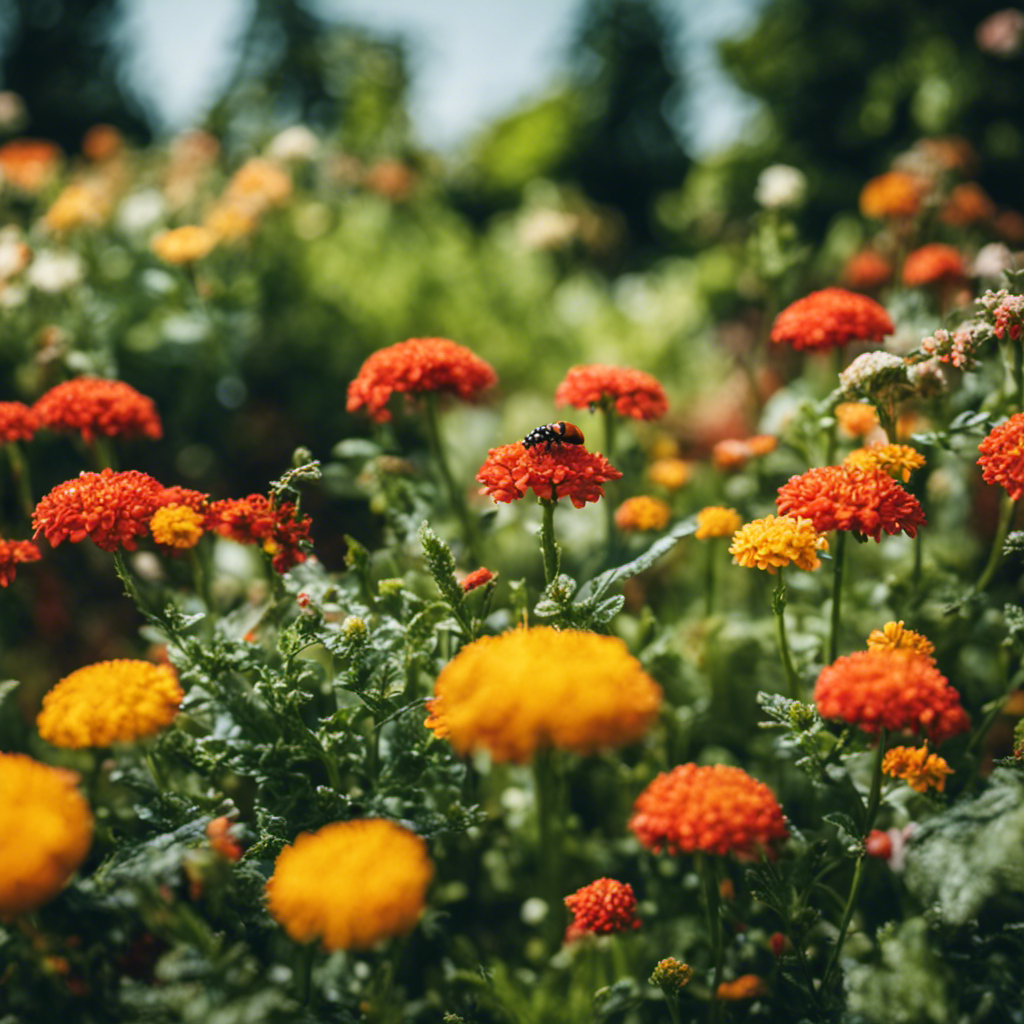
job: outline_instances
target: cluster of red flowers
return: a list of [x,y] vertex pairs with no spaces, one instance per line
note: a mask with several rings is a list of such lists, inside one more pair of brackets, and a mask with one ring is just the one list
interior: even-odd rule
[[642,420],[652,420],[662,417],[667,410],[667,397],[660,383],[651,375],[640,370],[606,365],[582,365],[571,368],[556,390],[554,398],[556,404],[593,409],[607,400],[611,402],[619,415]]
[[928,656],[905,650],[866,650],[841,657],[821,671],[815,686],[813,698],[822,717],[840,719],[873,734],[881,728],[925,733],[935,744],[968,730],[970,724],[958,694]]
[[38,418],[32,409],[23,403],[15,401],[0,402],[0,443],[7,443],[31,440],[39,426]]
[[999,484],[1006,490],[1012,500],[1017,501],[1024,493],[1024,413],[1017,413],[991,431],[979,445],[980,456],[976,463],[983,467],[983,478],[985,482]]
[[497,375],[488,363],[463,346],[444,338],[415,338],[390,346],[375,353],[366,360],[348,389],[347,410],[353,412],[364,407],[375,422],[386,422],[392,418],[386,404],[394,392],[412,395],[428,392],[451,393],[466,401],[472,401],[497,382]]
[[586,934],[611,934],[635,930],[640,927],[640,922],[635,916],[636,898],[631,885],[606,877],[598,879],[565,898],[564,903],[574,917],[566,932],[566,940],[570,941]]
[[41,425],[55,431],[78,432],[88,444],[96,435],[126,437],[143,436],[152,440],[160,439],[163,433],[160,419],[153,401],[122,381],[96,378],[79,377],[59,384],[42,395],[35,403],[33,409]]
[[918,501],[883,470],[841,465],[814,468],[798,476],[794,476],[778,490],[776,504],[780,514],[811,519],[818,533],[825,533],[834,529],[850,531],[879,541],[882,530],[891,535],[901,531],[914,538],[918,527],[926,524],[925,515]]
[[689,763],[658,775],[637,798],[629,826],[642,844],[658,852],[666,848],[671,852],[703,852],[720,855],[733,853],[742,858],[756,857],[761,853],[772,853],[774,844],[786,838],[788,834],[780,806],[769,788],[739,768],[725,765],[701,766]]
[[41,553],[36,545],[29,541],[19,540],[6,540],[0,539],[0,586],[7,588],[16,577],[17,565],[22,563],[38,561],[41,557]]
[[296,519],[294,503],[285,502],[275,505],[264,495],[252,494],[243,499],[229,499],[211,503],[206,522],[207,528],[239,543],[259,545],[271,557],[274,570],[282,573],[307,559],[302,545],[309,542],[311,521],[307,515]]
[[542,501],[568,497],[576,508],[582,508],[586,502],[597,502],[604,494],[601,484],[621,478],[622,474],[601,453],[591,453],[581,445],[539,444],[526,448],[519,442],[489,450],[487,458],[476,475],[476,480],[483,485],[479,493],[490,495],[494,501],[506,503],[523,498],[531,488]]
[[867,296],[835,287],[814,292],[786,307],[776,318],[771,333],[771,341],[778,344],[788,343],[795,349],[823,350],[844,345],[852,341],[870,341],[881,342],[886,335],[893,333],[894,325],[883,307]]
[[903,283],[908,287],[917,287],[961,281],[965,276],[964,260],[958,250],[951,246],[943,243],[930,243],[915,250],[906,257],[902,272]]

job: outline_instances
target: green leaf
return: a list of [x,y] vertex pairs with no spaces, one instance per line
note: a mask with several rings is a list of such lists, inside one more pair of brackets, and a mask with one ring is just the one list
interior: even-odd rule
[[423,548],[425,560],[428,570],[443,598],[452,608],[460,609],[465,595],[455,576],[456,561],[448,545],[438,538],[427,522],[423,522],[419,531],[419,539]]
[[340,459],[368,459],[373,458],[381,454],[382,450],[378,444],[367,439],[359,438],[348,438],[337,443],[330,451],[333,456]]
[[859,856],[863,849],[863,841],[860,835],[861,830],[850,816],[840,812],[833,812],[823,815],[823,820],[832,824],[836,827],[839,840],[847,854],[853,856]]

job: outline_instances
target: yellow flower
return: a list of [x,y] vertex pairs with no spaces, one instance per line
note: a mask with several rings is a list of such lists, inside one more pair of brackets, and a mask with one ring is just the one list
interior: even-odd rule
[[138,660],[120,659],[93,664],[75,671],[63,679],[44,696],[42,709],[36,720],[40,737],[56,746],[67,748],[106,746],[115,742],[128,742],[154,734],[172,722],[184,697],[173,668]]
[[931,787],[942,793],[945,786],[946,776],[954,773],[945,759],[936,754],[929,754],[927,747],[896,746],[883,755],[882,773],[904,780],[915,791],[924,793]]
[[683,459],[674,457],[660,458],[651,463],[647,470],[647,477],[654,484],[670,491],[678,490],[689,481],[691,474],[691,463]]
[[838,424],[841,429],[852,437],[862,437],[868,434],[880,425],[876,411],[871,404],[862,402],[842,402],[835,407],[834,412]]
[[449,740],[460,755],[478,747],[489,750],[494,761],[526,763],[540,746],[551,746],[584,754],[626,744],[642,737],[657,716],[662,692],[618,638],[585,632],[536,627],[483,638],[465,646],[439,674],[430,708],[429,727]]
[[232,177],[225,191],[225,198],[230,201],[247,203],[251,205],[254,212],[258,213],[271,206],[282,205],[290,198],[292,191],[292,180],[289,174],[271,161],[257,157],[249,160],[238,169]]
[[153,515],[150,522],[150,530],[155,542],[179,549],[192,548],[197,544],[203,533],[204,516],[199,512],[187,506],[178,504],[169,504],[158,509]]
[[662,500],[648,496],[637,496],[626,500],[617,508],[614,516],[616,527],[625,532],[659,531],[666,527],[671,517],[670,507]]
[[697,539],[709,539],[725,537],[731,537],[741,526],[742,520],[738,513],[735,509],[718,506],[709,506],[700,510],[697,514],[697,529],[695,535]]
[[746,567],[763,569],[774,575],[776,569],[793,564],[804,570],[813,570],[820,567],[817,551],[827,551],[828,545],[826,538],[815,531],[813,522],[808,518],[769,515],[745,525],[735,533],[729,551],[734,557],[734,563]]
[[207,214],[204,220],[204,226],[216,236],[219,241],[234,242],[252,233],[257,224],[257,219],[250,205],[236,201],[223,201],[216,204]]
[[852,451],[844,460],[847,465],[865,469],[876,468],[883,470],[894,478],[900,478],[905,483],[910,480],[911,471],[924,465],[926,460],[923,455],[910,446],[902,444],[887,444],[879,442],[875,444]]
[[49,229],[56,232],[64,232],[80,226],[101,224],[108,214],[110,205],[109,197],[96,185],[83,182],[68,184],[56,198],[44,216],[44,222]]
[[187,225],[159,233],[151,240],[150,247],[157,257],[168,263],[175,264],[190,263],[208,256],[217,244],[219,238],[207,227],[196,225]]
[[380,818],[333,823],[313,833],[303,833],[281,851],[266,887],[269,913],[295,941],[304,943],[319,938],[327,950],[367,949],[381,940],[412,931],[425,903],[425,893],[434,871],[423,839],[406,829]]
[[867,646],[869,650],[910,650],[931,658],[935,650],[934,644],[921,634],[905,628],[903,620],[887,622],[882,629],[873,630],[867,640]]
[[78,776],[72,772],[47,766],[25,755],[0,753],[0,921],[34,909],[56,895],[86,856],[91,844],[93,820],[89,807],[76,787]]

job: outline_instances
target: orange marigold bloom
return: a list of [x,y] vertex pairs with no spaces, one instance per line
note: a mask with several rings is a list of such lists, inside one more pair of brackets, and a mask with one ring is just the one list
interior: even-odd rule
[[564,902],[574,917],[567,932],[574,938],[586,933],[597,934],[612,934],[639,929],[641,922],[635,917],[636,899],[632,886],[604,876],[579,889],[572,895],[565,897]]
[[364,407],[375,422],[386,422],[392,418],[386,404],[394,392],[412,395],[428,392],[452,393],[465,401],[473,401],[496,383],[497,377],[490,365],[467,348],[450,340],[441,338],[414,338],[377,351],[364,362],[357,376],[348,386],[347,411],[352,412]]
[[876,468],[883,470],[894,478],[900,478],[904,483],[908,482],[912,471],[925,465],[925,457],[911,446],[896,443],[888,444],[879,442],[850,452],[844,461],[846,465],[867,469]]
[[35,909],[55,896],[85,858],[91,845],[93,820],[89,807],[77,788],[78,775],[73,772],[48,766],[22,754],[0,753],[0,921]]
[[104,123],[98,123],[91,126],[84,134],[81,145],[82,152],[86,159],[92,162],[105,162],[118,155],[124,147],[124,137],[118,128],[112,125]]
[[657,498],[643,495],[627,499],[615,511],[614,520],[617,527],[624,532],[660,531],[666,527],[671,517],[671,509],[667,503]]
[[765,980],[756,974],[745,974],[732,981],[720,983],[717,990],[717,998],[726,1001],[737,1001],[758,998],[769,994],[769,989]]
[[928,189],[927,181],[919,177],[900,171],[890,171],[869,179],[862,188],[859,198],[859,209],[864,216],[875,219],[893,219],[900,220],[913,218],[920,208],[924,196]]
[[943,757],[928,751],[927,747],[897,746],[886,752],[882,762],[882,773],[904,780],[915,791],[923,793],[932,788],[939,792],[944,792],[946,776],[954,773]]
[[580,508],[587,502],[595,502],[604,496],[603,483],[619,479],[622,475],[602,454],[589,452],[583,445],[538,444],[526,449],[521,442],[489,449],[487,458],[476,475],[476,480],[483,485],[479,493],[490,495],[494,501],[506,503],[523,498],[531,488],[540,500],[554,500],[567,496],[575,507]]
[[958,250],[951,246],[943,243],[930,243],[919,248],[908,254],[904,263],[902,273],[903,283],[908,287],[916,287],[960,281],[965,277],[965,268],[963,258]]
[[159,440],[163,435],[162,424],[154,402],[123,381],[84,377],[79,377],[61,383],[48,390],[34,403],[33,410],[41,425],[55,431],[78,431],[86,443],[90,443],[96,435],[111,437],[132,437],[143,436],[151,440]]
[[935,666],[930,657],[906,650],[867,650],[841,657],[821,671],[815,686],[814,699],[821,717],[839,719],[858,726],[866,732],[874,734],[881,728],[925,733],[933,742],[938,743],[967,730],[970,724],[957,692]]
[[934,644],[921,634],[915,631],[905,628],[903,620],[887,622],[881,629],[873,630],[867,640],[868,650],[908,650],[931,658],[935,650]]
[[0,177],[26,192],[35,193],[44,187],[57,171],[62,155],[61,148],[51,141],[25,138],[18,138],[0,145]]
[[166,504],[155,510],[150,522],[150,530],[155,542],[177,549],[188,549],[196,547],[204,531],[205,515],[185,505],[175,504]]
[[661,385],[651,374],[635,369],[605,365],[579,365],[571,368],[556,390],[554,400],[557,405],[570,405],[577,408],[594,408],[608,402],[612,403],[618,414],[642,420],[652,420],[662,417],[667,410],[667,398]]
[[220,816],[211,820],[208,824],[205,831],[211,848],[227,860],[235,862],[241,859],[244,851],[239,843],[231,834],[232,822],[227,816]]
[[996,483],[1002,486],[1014,501],[1018,500],[1024,492],[1024,413],[1017,413],[991,431],[979,445],[980,456],[976,463],[983,467],[983,479],[990,484]]
[[686,460],[674,457],[656,459],[647,467],[647,476],[651,483],[671,491],[680,490],[689,480],[692,472],[691,463]]
[[876,410],[870,403],[860,402],[841,402],[834,408],[834,414],[841,430],[853,437],[862,437],[868,434],[880,425]]
[[876,291],[891,280],[894,268],[891,262],[875,250],[865,249],[851,256],[844,267],[842,277],[846,286],[855,291],[871,292]]
[[96,182],[79,181],[67,185],[56,198],[44,216],[44,222],[49,229],[55,232],[65,232],[81,226],[95,226],[103,223],[109,212],[111,201],[109,194]]
[[0,537],[0,586],[5,588],[11,584],[16,576],[17,568],[19,564],[38,561],[41,557],[41,553],[36,545],[29,541],[21,540],[4,540]]
[[302,546],[310,541],[311,519],[307,516],[295,519],[295,505],[285,501],[276,506],[264,495],[252,494],[243,499],[228,499],[212,503],[206,515],[206,528],[241,544],[258,544],[272,559],[273,567],[279,574],[306,560],[307,555]]
[[234,242],[252,233],[257,225],[257,218],[250,205],[235,201],[223,201],[216,204],[206,215],[203,226],[214,234],[219,241]]
[[709,506],[700,510],[697,514],[697,528],[695,534],[697,539],[708,539],[730,537],[742,526],[742,520],[739,514],[735,509],[718,506]]
[[770,515],[746,524],[735,533],[729,551],[737,565],[765,570],[772,574],[779,568],[793,564],[800,569],[811,571],[821,567],[817,552],[828,549],[827,539],[818,533],[811,519]]
[[763,854],[774,855],[774,844],[785,839],[788,833],[779,804],[769,788],[739,768],[720,764],[704,767],[690,762],[659,774],[635,800],[629,827],[644,846],[659,852],[665,849],[672,853],[702,852],[724,856],[732,853],[742,859],[754,859]]
[[39,427],[38,417],[31,407],[16,401],[5,401],[0,403],[0,443],[7,443],[21,441],[30,441]]
[[200,225],[186,225],[159,233],[151,239],[150,248],[157,257],[167,263],[176,264],[192,263],[209,255],[218,244],[218,236],[208,228]]
[[115,472],[108,468],[99,473],[83,473],[78,477],[58,485],[38,502],[31,521],[37,538],[42,533],[55,548],[66,539],[76,544],[89,537],[103,550],[112,552],[121,547],[127,550],[135,550],[138,538],[147,533],[151,516],[161,503],[164,489],[159,482],[147,474],[136,471]]
[[495,574],[485,567],[481,567],[468,574],[461,582],[462,590],[467,593],[481,586],[485,585],[495,578]]
[[791,304],[779,313],[774,322],[771,333],[772,343],[789,344],[795,349],[824,350],[845,345],[852,341],[871,341],[880,342],[895,329],[891,319],[882,306],[870,297],[843,289],[833,287],[814,292]]
[[291,196],[293,186],[290,174],[274,162],[260,157],[255,157],[248,160],[234,173],[225,191],[225,196],[228,200],[247,203],[258,213],[272,206],[279,206],[285,204]]
[[960,227],[991,220],[995,217],[996,207],[986,192],[976,182],[963,182],[953,187],[946,202],[939,212],[939,216],[942,221],[953,226]]
[[915,538],[917,529],[926,522],[924,513],[917,499],[907,492],[886,473],[879,469],[862,469],[849,466],[829,466],[815,468],[792,478],[779,489],[776,502],[779,513],[812,519],[817,532],[826,533],[834,529],[851,531],[879,541],[882,530],[891,535],[901,531]]

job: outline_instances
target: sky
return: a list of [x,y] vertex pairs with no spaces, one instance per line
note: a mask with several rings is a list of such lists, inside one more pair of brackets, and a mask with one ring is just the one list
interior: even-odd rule
[[[484,124],[544,90],[556,76],[575,21],[580,0],[318,0],[322,12],[401,38],[408,43],[413,79],[411,114],[421,142],[440,149],[456,147]],[[128,70],[134,83],[170,129],[197,122],[227,76],[240,33],[246,22],[251,0],[123,0],[127,16],[124,28],[134,54]],[[712,41],[742,32],[754,19],[758,0],[678,0],[688,36],[675,42],[689,78],[687,107],[676,114],[680,134],[698,153],[710,153],[736,139],[754,107],[719,70]]]

